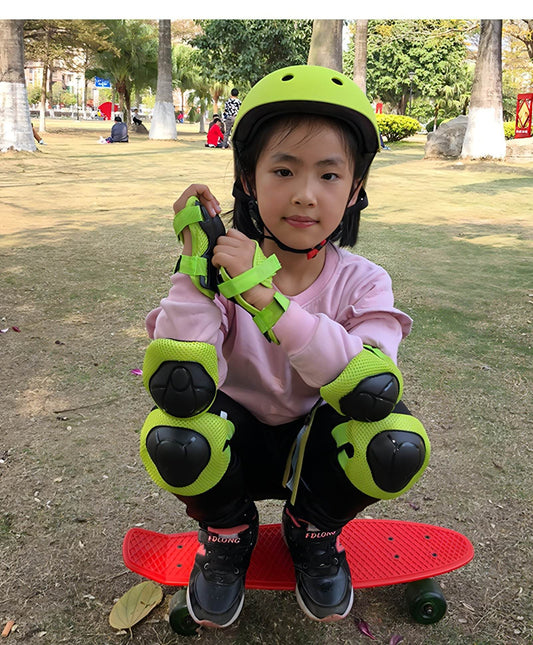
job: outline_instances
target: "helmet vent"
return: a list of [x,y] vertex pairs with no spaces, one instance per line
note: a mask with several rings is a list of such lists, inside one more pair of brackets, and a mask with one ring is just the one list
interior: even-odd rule
[[291,74],[285,76],[280,80],[284,81],[288,81],[293,79],[295,77]]
[[333,77],[331,80],[332,80],[332,82],[338,85],[343,85],[343,83],[341,79]]

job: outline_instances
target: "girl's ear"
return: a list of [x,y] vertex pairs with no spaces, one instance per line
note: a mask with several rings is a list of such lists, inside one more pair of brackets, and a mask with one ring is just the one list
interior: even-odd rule
[[347,203],[347,208],[351,207],[357,202],[362,186],[362,182],[359,182],[359,184],[356,189],[353,193],[351,198],[348,204]]
[[240,175],[242,176],[240,177],[244,192],[250,197],[255,197],[253,190],[249,183],[247,179],[244,175]]

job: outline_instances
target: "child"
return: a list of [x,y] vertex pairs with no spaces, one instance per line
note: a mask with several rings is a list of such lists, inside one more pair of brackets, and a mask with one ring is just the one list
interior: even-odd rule
[[218,117],[214,117],[213,122],[209,128],[207,135],[207,141],[205,145],[207,147],[222,147],[224,135],[220,127],[222,122]]
[[373,110],[363,93],[349,78],[326,68],[303,65],[277,70],[256,84],[245,98],[234,126],[235,200],[232,229],[226,232],[219,218],[220,204],[205,184],[193,184],[174,203],[174,226],[183,247],[168,297],[146,317],[151,342],[144,357],[143,380],[157,405],[147,417],[141,433],[141,456],[152,479],[185,503],[188,515],[199,521],[199,547],[188,586],[187,601],[192,618],[201,625],[226,627],[235,621],[243,605],[246,572],[257,537],[259,523],[255,500],[283,499],[282,530],[295,566],[297,603],[310,618],[325,622],[346,617],[354,601],[350,572],[339,537],[343,526],[371,503],[400,496],[418,480],[429,460],[429,443],[423,427],[402,402],[402,377],[395,363],[399,341],[410,332],[411,318],[394,307],[390,278],[384,269],[339,247],[355,245],[361,211],[367,204],[363,183],[380,143]]

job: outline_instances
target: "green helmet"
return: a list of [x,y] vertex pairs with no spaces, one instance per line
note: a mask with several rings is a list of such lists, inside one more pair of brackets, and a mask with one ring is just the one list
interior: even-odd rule
[[356,135],[360,154],[373,156],[380,149],[379,132],[373,108],[362,90],[348,77],[334,70],[319,66],[299,65],[280,69],[271,73],[254,85],[243,101],[233,126],[232,142],[237,153],[240,147],[251,137],[264,120],[270,117],[286,113],[302,113],[334,117],[342,120],[350,126]]

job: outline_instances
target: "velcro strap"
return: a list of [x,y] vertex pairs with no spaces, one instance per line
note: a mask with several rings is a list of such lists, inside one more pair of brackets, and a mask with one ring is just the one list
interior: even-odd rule
[[183,230],[188,226],[194,223],[202,221],[202,215],[201,210],[199,207],[200,203],[195,196],[188,198],[186,207],[175,214],[173,222],[173,227],[177,237],[181,240],[180,236]]
[[207,272],[207,258],[196,256],[190,256],[181,254],[175,271],[192,276],[205,276]]
[[222,266],[220,271],[224,281],[219,284],[219,290],[225,297],[229,299],[241,294],[271,278],[282,267],[274,254],[269,257],[255,266],[234,278],[230,277]]
[[[279,292],[275,292],[272,302],[253,316],[253,320],[259,329],[263,334],[269,332],[283,314],[288,308],[290,302],[288,298]],[[277,340],[273,334],[269,338],[277,344]]]

